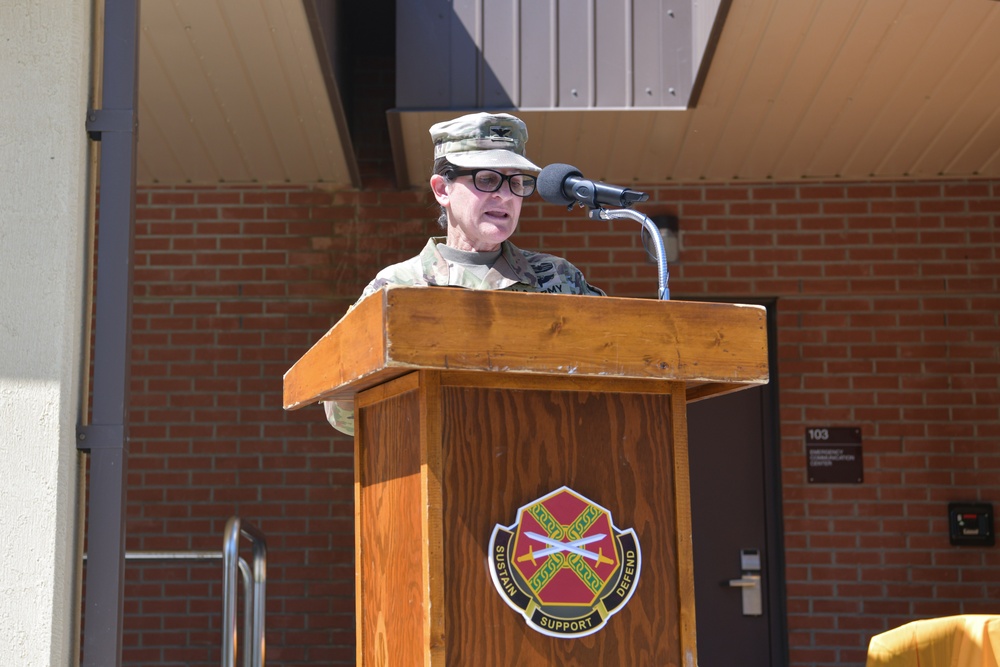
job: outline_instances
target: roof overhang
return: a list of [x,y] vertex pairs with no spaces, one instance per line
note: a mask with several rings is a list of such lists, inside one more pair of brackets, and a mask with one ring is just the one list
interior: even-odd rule
[[[529,125],[528,155],[537,163],[564,162],[576,165],[587,177],[623,183],[638,182],[853,180],[1000,177],[1000,14],[1000,4],[992,0],[819,0],[732,0],[693,107],[603,107],[595,103],[573,108],[512,104]],[[316,30],[311,1],[237,3],[194,0],[142,2],[140,89],[139,176],[140,183],[315,183],[358,188],[357,167],[322,31]],[[483,107],[450,104],[431,108],[390,110],[388,116],[399,187],[424,187],[433,153],[427,129],[432,123]]]

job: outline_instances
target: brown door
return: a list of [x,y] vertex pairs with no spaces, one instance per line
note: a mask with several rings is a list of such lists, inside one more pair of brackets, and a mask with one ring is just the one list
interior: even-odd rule
[[[776,442],[772,407],[773,385],[769,385],[694,403],[689,406],[689,437],[696,600],[698,667],[780,667],[786,664],[785,653],[781,545]],[[748,609],[744,609],[744,595],[748,595]],[[759,605],[754,591],[759,590]]]

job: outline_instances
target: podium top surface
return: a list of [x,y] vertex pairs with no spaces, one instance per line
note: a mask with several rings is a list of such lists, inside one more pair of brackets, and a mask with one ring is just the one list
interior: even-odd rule
[[323,399],[351,399],[358,392],[417,369],[593,378],[659,380],[684,383],[698,398],[768,382],[768,363],[765,308],[754,305],[654,300],[498,291],[476,291],[457,288],[388,286],[363,300],[308,350],[284,376],[284,408],[292,411]]

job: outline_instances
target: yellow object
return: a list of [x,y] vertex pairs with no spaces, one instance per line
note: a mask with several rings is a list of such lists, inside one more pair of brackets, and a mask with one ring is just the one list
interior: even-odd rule
[[875,636],[870,641],[866,667],[1000,667],[1000,616],[988,615],[963,615],[915,621]]

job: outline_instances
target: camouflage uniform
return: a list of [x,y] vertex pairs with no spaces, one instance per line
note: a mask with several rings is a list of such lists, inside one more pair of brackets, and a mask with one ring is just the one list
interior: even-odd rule
[[[437,245],[445,242],[445,237],[432,237],[416,257],[383,269],[365,289],[358,302],[389,284],[416,286],[449,286],[473,289],[517,291],[603,296],[604,292],[588,283],[580,270],[564,259],[543,253],[521,250],[508,241],[501,243],[501,255],[482,280],[461,265],[449,262],[438,252]],[[337,429],[349,435],[354,433],[353,405],[346,402],[329,401],[324,403],[328,420]]]

